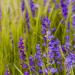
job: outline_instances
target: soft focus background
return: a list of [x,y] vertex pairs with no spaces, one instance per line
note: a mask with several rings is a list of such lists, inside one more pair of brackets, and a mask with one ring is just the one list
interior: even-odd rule
[[75,75],[75,0],[0,0],[0,75]]

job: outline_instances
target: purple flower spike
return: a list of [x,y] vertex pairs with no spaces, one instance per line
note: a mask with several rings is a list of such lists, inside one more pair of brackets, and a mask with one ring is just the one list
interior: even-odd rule
[[57,73],[59,71],[55,68],[51,68],[50,70],[52,74],[55,73]]
[[22,64],[22,68],[24,69],[29,67],[28,66],[27,64]]
[[25,71],[27,72],[24,72],[24,75],[30,75],[29,72]]
[[21,37],[19,43],[18,47],[20,51],[19,50],[20,54],[20,58],[23,62],[26,58],[26,56],[24,52],[24,46],[23,39]]
[[62,0],[60,1],[62,9],[62,13],[65,19],[66,17],[67,19],[68,13],[68,9],[67,5],[64,0]]
[[33,1],[31,0],[30,1],[30,6],[32,13],[33,16],[35,16],[35,13],[36,7]]
[[40,69],[38,70],[39,74],[42,74],[43,73],[42,69]]
[[10,75],[9,71],[8,70],[7,68],[4,74],[5,75]]
[[75,28],[75,14],[73,14],[72,19],[72,23],[74,30]]
[[72,8],[72,12],[75,12],[75,5],[73,5]]
[[30,66],[34,66],[34,60],[32,56],[30,56],[29,59]]
[[22,0],[21,4],[21,8],[22,12],[24,11],[25,7],[25,5],[24,0]]
[[49,69],[45,68],[44,71],[46,75],[48,75],[48,70]]
[[46,17],[42,19],[42,34],[46,34],[47,29],[50,27],[50,19],[49,21],[48,17]]
[[30,30],[30,24],[29,15],[27,11],[26,10],[25,19],[26,17],[26,22],[28,30],[29,32]]

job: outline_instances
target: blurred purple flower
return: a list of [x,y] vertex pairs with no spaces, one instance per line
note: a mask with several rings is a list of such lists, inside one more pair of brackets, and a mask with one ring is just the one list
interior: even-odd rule
[[27,72],[24,72],[24,75],[30,75],[29,72],[25,71]]
[[24,0],[22,0],[21,4],[21,8],[22,12],[23,12],[25,8],[25,4]]
[[44,72],[42,71],[44,70],[40,69],[38,70],[39,74],[42,74]]
[[44,64],[42,60],[42,54],[41,53],[40,44],[37,44],[36,47],[36,53],[35,58],[37,62],[36,63],[38,67],[38,71],[40,75],[42,72],[43,74],[42,67]]
[[4,74],[5,75],[10,75],[9,70],[7,68]]
[[28,30],[29,32],[30,30],[30,24],[29,15],[27,11],[26,10],[25,19],[26,17],[26,22]]
[[49,21],[48,17],[46,17],[42,19],[42,34],[46,34],[47,29],[50,27],[50,19]]
[[73,14],[72,19],[72,23],[74,30],[75,28],[75,14]]
[[62,9],[62,13],[65,19],[66,17],[67,19],[68,13],[68,8],[66,2],[64,0],[60,0],[60,2]]
[[57,73],[59,71],[55,68],[51,68],[50,70],[52,74],[55,73]]
[[70,42],[70,36],[68,35],[64,38],[66,38],[65,45],[67,50],[68,49],[69,50],[71,45]]
[[34,0],[30,0],[29,4],[30,2],[30,6],[32,13],[32,15],[35,16],[35,13],[36,7],[33,1]]

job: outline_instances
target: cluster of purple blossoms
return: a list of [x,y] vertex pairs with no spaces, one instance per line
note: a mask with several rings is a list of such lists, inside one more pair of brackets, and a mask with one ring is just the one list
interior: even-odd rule
[[51,64],[55,64],[59,66],[60,67],[55,67],[59,70],[58,71],[62,70],[62,64],[61,66],[62,61],[61,63],[62,59],[62,57],[60,51],[60,41],[54,37],[54,38],[51,39],[49,43],[49,50],[48,55],[49,53],[50,62]]
[[[27,69],[28,67],[29,66],[25,63],[26,61],[26,55],[24,51],[24,45],[23,38],[20,38],[19,44],[18,45],[20,57],[22,68],[23,69]],[[30,72],[26,71],[25,70],[24,75],[29,75],[29,73]]]
[[42,54],[40,47],[40,45],[38,44],[36,45],[36,49],[35,60],[38,62],[36,63],[39,68],[38,69],[39,74],[42,74],[43,72],[42,67],[44,64],[42,60],[42,56],[41,52]]
[[[33,17],[35,17],[36,8],[38,8],[38,5],[33,2],[33,0],[30,0],[28,1],[29,3],[32,14]],[[28,11],[26,9],[26,13],[25,15],[27,26],[29,32],[30,30],[30,19]]]
[[68,8],[65,0],[60,0],[61,7],[62,9],[62,13],[65,19],[66,17],[67,19],[68,13]]
[[72,24],[75,31],[75,14],[73,14],[72,19]]
[[35,13],[36,7],[33,1],[31,0],[30,1],[30,6],[32,13],[33,16],[35,16]]
[[30,31],[30,22],[28,12],[26,12],[26,16],[25,14],[26,20],[28,31]]
[[5,71],[4,75],[10,75],[10,73],[8,69],[8,67]]
[[70,52],[66,58],[65,61],[65,63],[67,75],[69,75],[72,68],[75,67],[74,63],[75,65],[75,54],[71,52]]
[[50,25],[50,21],[48,17],[44,17],[46,18],[42,18],[42,29],[43,39],[44,41],[43,46],[46,46],[47,40],[47,32],[51,33],[49,31]]
[[75,32],[75,0],[72,0],[72,24]]
[[67,50],[69,50],[71,45],[70,42],[70,38],[67,34],[65,44]]
[[19,51],[20,55],[20,58],[23,62],[24,61],[26,60],[26,56],[24,52],[24,46],[23,39],[21,37],[20,40],[18,44]]
[[32,75],[36,75],[35,71],[36,71],[35,65],[35,61],[33,56],[30,56],[29,59],[30,71],[31,69]]
[[46,35],[47,30],[50,28],[50,19],[49,21],[48,17],[46,17],[42,19],[42,34]]
[[21,5],[21,11],[23,12],[25,9],[25,4],[24,0],[22,0]]

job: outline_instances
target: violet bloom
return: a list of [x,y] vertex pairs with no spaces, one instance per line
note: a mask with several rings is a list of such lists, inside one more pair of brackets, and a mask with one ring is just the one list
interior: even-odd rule
[[43,74],[43,70],[41,69],[38,70],[39,74]]
[[60,51],[60,41],[58,39],[54,38],[52,38],[49,43],[49,49],[48,54],[50,59],[50,63],[53,64],[54,61],[54,65],[55,64],[60,66],[56,68],[59,70],[60,70],[62,66],[61,63],[62,65],[62,57]]
[[68,22],[67,31],[68,32],[70,32],[70,22]]
[[42,60],[42,56],[40,46],[38,43],[36,46],[36,53],[35,58],[37,62],[36,61],[38,68],[38,69],[39,74],[42,74],[43,73],[42,68],[42,67],[44,64]]
[[63,0],[60,1],[62,9],[62,13],[65,19],[66,17],[67,19],[68,13],[68,8],[66,2]]
[[69,73],[74,66],[75,68],[74,63],[75,65],[75,54],[72,54],[75,52],[72,53],[71,51],[66,58],[65,60],[65,64],[67,69],[67,73]]
[[31,56],[29,58],[29,63],[31,72],[35,72],[36,69],[35,68],[34,58]]
[[48,0],[44,0],[44,6],[45,6]]
[[24,72],[24,75],[30,75],[29,72],[25,71],[27,72]]
[[28,12],[26,12],[25,19],[26,17],[26,22],[28,30],[29,32],[30,30],[30,21]]
[[20,58],[23,62],[24,60],[25,62],[26,56],[24,52],[24,45],[23,40],[24,39],[20,38],[19,45],[18,46],[20,54]]
[[70,47],[71,44],[70,43],[70,38],[67,34],[65,43],[66,49],[68,49],[69,51]]
[[43,65],[43,63],[41,55],[40,45],[38,44],[37,43],[36,50],[36,54],[35,58],[37,59],[37,63],[38,67],[42,67]]
[[48,75],[48,69],[46,68],[44,69],[45,75]]
[[72,19],[72,24],[75,31],[75,14],[73,14]]
[[[44,43],[43,41],[43,46],[46,46],[47,44],[48,35],[50,34],[50,29],[49,31],[50,27],[50,19],[49,21],[48,17],[44,17],[46,18],[42,18],[42,31],[43,37]],[[48,30],[48,31],[47,32],[47,30]]]
[[28,68],[28,64],[25,63],[26,59],[26,55],[24,51],[24,45],[23,38],[20,38],[19,45],[18,43],[19,52],[21,63],[22,69],[27,69]]
[[25,8],[25,4],[24,0],[22,0],[21,4],[21,8],[22,12],[23,12]]
[[28,67],[28,65],[24,63],[21,64],[23,69],[27,69]]
[[50,70],[52,74],[57,73],[59,71],[55,68],[51,68]]
[[35,13],[36,7],[33,1],[34,0],[30,0],[30,6],[32,13],[33,16],[35,16]]
[[47,28],[48,30],[50,26],[50,19],[49,21],[48,17],[46,17],[42,19],[42,34],[46,35]]
[[75,5],[72,5],[72,12],[75,12]]
[[8,70],[7,68],[4,74],[5,75],[10,75],[9,71]]

